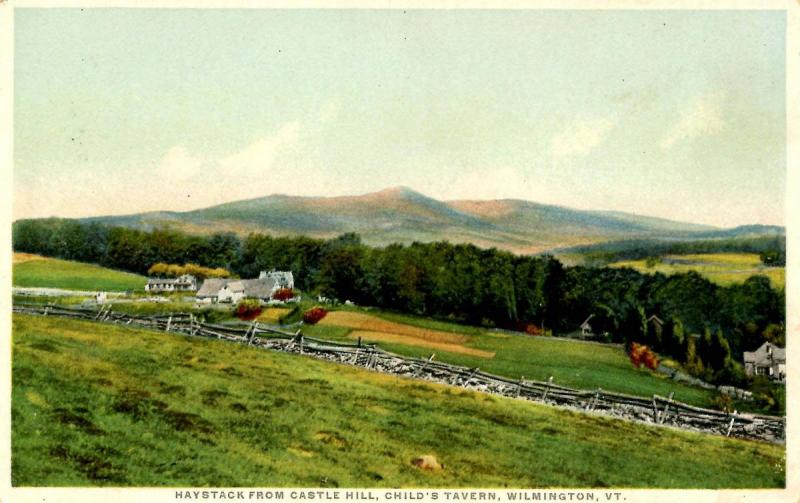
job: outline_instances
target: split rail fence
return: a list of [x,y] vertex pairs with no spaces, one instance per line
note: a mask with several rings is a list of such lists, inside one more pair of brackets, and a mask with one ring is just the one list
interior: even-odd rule
[[386,351],[374,344],[350,343],[318,339],[304,336],[301,331],[289,332],[280,327],[246,322],[220,324],[200,322],[192,313],[175,313],[146,316],[114,312],[109,304],[98,309],[52,305],[18,303],[13,306],[13,312],[39,315],[64,317],[134,326],[209,338],[215,338],[279,351],[297,353],[386,373],[445,384],[492,394],[538,402],[653,424],[741,438],[762,440],[778,443],[785,443],[785,417],[712,410],[692,406],[673,399],[673,393],[668,397],[656,395],[647,398],[613,392],[599,388],[595,390],[579,390],[554,384],[552,376],[546,381],[516,380],[484,372],[477,368],[470,368],[434,361],[435,354],[426,359],[403,356]]

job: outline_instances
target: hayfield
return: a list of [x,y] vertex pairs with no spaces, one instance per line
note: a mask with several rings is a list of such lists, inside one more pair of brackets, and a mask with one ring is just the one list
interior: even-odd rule
[[388,333],[433,342],[452,344],[460,344],[468,341],[468,336],[463,334],[431,329],[390,321],[370,314],[351,311],[333,311],[320,321],[320,325],[329,325],[342,326],[357,330]]
[[58,288],[76,290],[129,291],[136,290],[143,290],[146,283],[146,277],[135,274],[102,267],[97,265],[25,254],[14,253],[13,262],[13,285],[21,287]]
[[318,323],[323,326],[332,326],[345,327],[352,330],[347,336],[351,339],[361,338],[366,341],[371,342],[397,344],[429,349],[484,358],[493,358],[495,353],[470,347],[464,344],[469,341],[471,336],[451,331],[443,331],[386,320],[371,314],[347,310],[330,312]]
[[47,258],[40,255],[35,254],[14,252],[12,258],[12,264],[22,263],[34,260],[44,260]]
[[282,317],[288,314],[292,309],[285,308],[267,307],[256,319],[256,321],[262,322],[270,324],[279,324]]
[[[782,446],[658,428],[376,373],[296,355],[275,353],[243,345],[82,321],[13,315],[11,477],[14,486],[112,486],[491,487],[658,487],[701,488],[782,487],[785,483],[785,450]],[[434,455],[444,468],[437,471],[422,471],[411,462],[422,455]]]
[[427,339],[417,338],[395,333],[357,330],[352,332],[347,336],[351,339],[357,339],[361,338],[368,341],[382,343],[390,343],[401,344],[451,353],[461,354],[484,358],[492,358],[495,354],[492,352],[476,349],[457,344],[442,342],[437,342]]
[[625,267],[634,269],[642,273],[652,274],[658,272],[667,275],[695,271],[712,281],[722,286],[742,282],[751,276],[760,275],[768,277],[773,287],[778,288],[785,288],[785,267],[763,266],[758,254],[748,253],[714,253],[707,254],[668,255],[662,258],[660,262],[650,265],[644,260],[634,260],[615,262],[608,267]]

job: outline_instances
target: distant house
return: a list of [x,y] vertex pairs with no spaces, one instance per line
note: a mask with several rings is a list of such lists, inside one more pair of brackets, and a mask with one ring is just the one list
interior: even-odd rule
[[272,279],[278,287],[276,289],[286,288],[293,289],[294,287],[294,282],[293,273],[290,271],[278,271],[272,270],[268,272],[261,271],[258,279]]
[[589,321],[595,316],[591,313],[584,321],[580,326],[580,336],[584,338],[590,338],[596,336]]
[[[579,339],[594,339],[597,335],[594,331],[591,322],[595,315],[590,314],[576,329],[564,335],[567,337]],[[534,326],[537,332],[541,332],[539,328]]]
[[784,382],[786,373],[786,365],[785,348],[781,348],[769,342],[766,342],[753,352],[744,352],[744,361],[745,371],[747,375],[765,375],[771,379]]
[[663,328],[664,322],[659,317],[655,315],[651,315],[647,320],[647,324],[651,324],[659,330]]
[[274,293],[282,288],[293,288],[293,277],[291,272],[277,271],[272,271],[268,273],[262,271],[258,279],[230,279],[212,278],[205,280],[197,293],[198,301],[209,303],[213,302],[236,303],[245,298],[251,298],[263,301],[269,301]]
[[186,291],[197,291],[197,279],[192,275],[186,274],[176,278],[148,278],[147,283],[145,286],[145,291],[154,293],[159,292]]

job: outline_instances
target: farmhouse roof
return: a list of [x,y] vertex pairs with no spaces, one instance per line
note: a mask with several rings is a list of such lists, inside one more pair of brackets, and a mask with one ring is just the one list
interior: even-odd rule
[[233,280],[231,281],[227,281],[223,286],[223,288],[226,288],[231,291],[236,292],[245,292],[245,286],[244,284],[245,280]]
[[648,322],[653,321],[657,323],[659,325],[663,325],[664,323],[656,314],[652,315],[647,319]]
[[220,290],[227,287],[228,290],[235,292],[242,292],[246,297],[265,298],[269,298],[272,294],[276,285],[275,279],[267,277],[258,279],[226,279],[214,278],[205,280],[198,292],[196,297],[215,297],[219,295]]
[[785,363],[785,349],[777,346],[769,342],[766,342],[756,350],[752,352],[744,352],[744,363],[769,364],[772,362],[781,362]]
[[594,314],[590,314],[583,322],[581,325],[581,327],[587,328],[591,328],[589,324],[589,322],[594,316]]
[[205,280],[201,286],[197,293],[197,297],[215,297],[225,284],[226,280],[219,278],[211,278]]
[[170,278],[150,277],[146,280],[148,285],[163,284],[187,284],[191,283],[195,281],[195,277],[189,274],[185,274],[177,278]]
[[266,298],[270,297],[275,289],[276,283],[275,279],[267,277],[258,279],[243,280],[245,295],[249,297]]

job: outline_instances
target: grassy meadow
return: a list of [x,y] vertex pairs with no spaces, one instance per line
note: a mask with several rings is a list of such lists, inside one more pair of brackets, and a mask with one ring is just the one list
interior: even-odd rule
[[[12,483],[16,486],[150,486],[479,487],[649,487],[700,488],[782,487],[785,483],[785,449],[781,446],[647,426],[375,373],[295,355],[281,354],[229,343],[81,321],[14,315],[12,381]],[[439,471],[424,471],[412,465],[412,458],[433,454],[444,467]]]
[[750,253],[714,253],[706,254],[666,255],[654,264],[649,264],[647,260],[634,260],[615,262],[608,267],[625,267],[634,269],[642,273],[652,274],[657,272],[667,275],[695,271],[712,281],[722,286],[739,283],[754,275],[763,275],[769,278],[773,288],[785,288],[785,267],[769,267],[762,264],[758,254]]
[[21,287],[57,288],[75,290],[129,291],[136,290],[143,290],[147,278],[136,274],[110,269],[95,265],[27,254],[15,253],[13,259],[13,274],[12,285]]
[[426,357],[435,352],[438,361],[458,364],[517,379],[523,376],[527,379],[546,380],[552,375],[556,384],[585,389],[602,388],[606,390],[644,396],[655,394],[665,396],[674,391],[676,400],[695,405],[709,407],[713,394],[709,390],[680,384],[646,370],[636,370],[621,347],[552,337],[532,337],[397,314],[385,313],[374,310],[367,313],[354,311],[332,311],[317,325],[305,325],[303,331],[306,335],[352,342],[360,336],[364,342],[379,344],[384,349],[409,356]]

